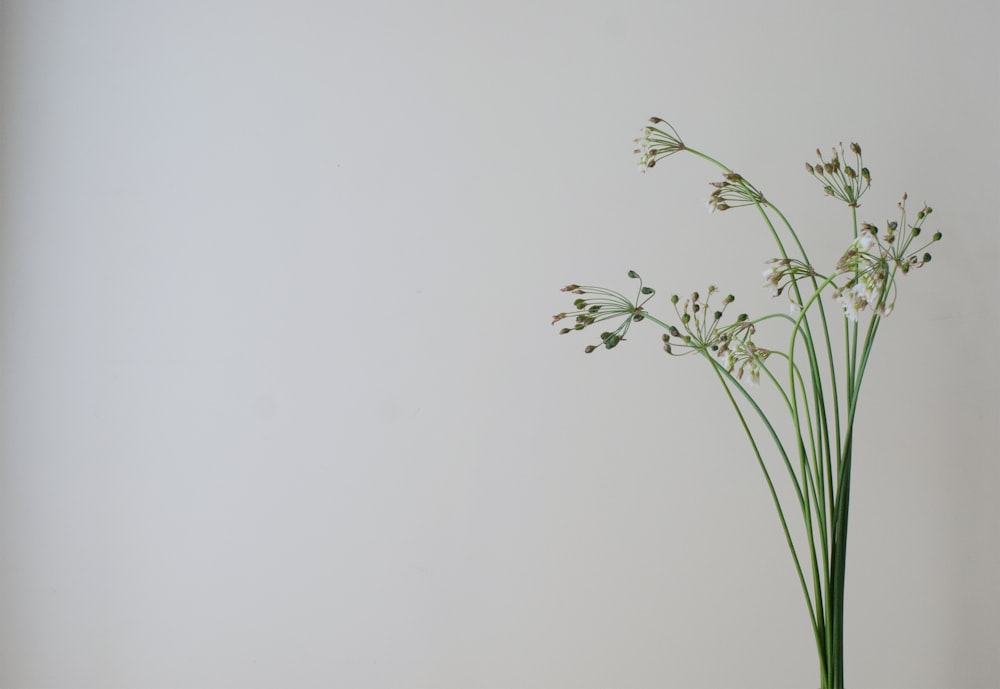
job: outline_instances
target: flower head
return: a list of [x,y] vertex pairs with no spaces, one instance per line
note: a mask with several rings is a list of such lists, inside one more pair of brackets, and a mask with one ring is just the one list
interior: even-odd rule
[[723,211],[744,206],[765,204],[766,200],[761,192],[738,173],[729,172],[724,175],[723,181],[710,183],[715,189],[710,196],[708,203],[709,208],[712,212],[716,210]]
[[594,324],[612,319],[621,319],[618,325],[612,330],[600,333],[600,343],[586,346],[585,352],[590,353],[602,346],[606,349],[612,349],[625,339],[625,335],[632,323],[642,321],[645,317],[644,306],[655,293],[653,289],[642,284],[642,280],[636,272],[630,270],[627,276],[640,281],[635,299],[631,300],[619,293],[605,288],[572,284],[562,288],[562,291],[582,296],[573,301],[574,311],[557,313],[553,318],[552,324],[571,318],[574,325],[560,329],[560,335],[585,329]]
[[[657,117],[650,117],[651,126],[647,126],[642,129],[638,138],[634,140],[638,147],[633,152],[639,156],[638,163],[640,172],[644,173],[651,168],[661,159],[685,149],[684,145],[676,131],[670,124]],[[666,127],[661,129],[659,124]]]
[[901,215],[899,221],[891,221],[886,224],[886,232],[880,236],[876,227],[869,223],[862,224],[858,234],[838,263],[837,268],[838,272],[849,277],[847,281],[834,292],[834,297],[840,300],[846,317],[856,321],[859,313],[869,307],[880,316],[888,316],[894,308],[896,290],[895,279],[897,272],[908,274],[912,269],[921,267],[931,260],[931,256],[923,250],[941,238],[941,233],[935,233],[931,239],[918,248],[913,248],[913,243],[921,234],[921,226],[933,209],[925,205],[917,215],[917,222],[911,225],[907,224],[905,193],[899,207]]
[[849,145],[854,158],[854,166],[841,162],[841,158],[847,158],[842,142],[838,147],[834,147],[832,157],[829,161],[825,159],[820,150],[815,150],[820,163],[814,164],[806,163],[806,170],[822,184],[827,195],[832,196],[854,207],[858,207],[860,198],[869,189],[871,179],[869,170],[864,166],[860,147],[856,142]]

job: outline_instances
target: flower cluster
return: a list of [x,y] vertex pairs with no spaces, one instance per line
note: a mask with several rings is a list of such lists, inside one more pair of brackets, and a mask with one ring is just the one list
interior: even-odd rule
[[708,201],[708,206],[711,212],[718,210],[723,211],[742,206],[757,205],[766,203],[762,193],[739,174],[734,172],[729,172],[724,175],[724,181],[710,183],[715,189]]
[[871,179],[869,170],[864,166],[860,146],[856,143],[850,143],[850,150],[855,156],[855,166],[840,163],[842,157],[846,156],[842,143],[833,149],[833,156],[830,161],[826,161],[818,148],[816,152],[820,162],[815,165],[806,162],[806,170],[824,185],[824,190],[827,194],[843,201],[851,206],[856,207],[861,197],[869,188]]
[[[647,169],[654,167],[658,160],[683,150],[685,146],[676,131],[670,124],[658,117],[651,117],[649,121],[654,126],[647,126],[642,129],[639,137],[634,140],[638,147],[633,152],[638,155],[640,172],[645,173]],[[662,129],[656,125],[665,125],[669,132]]]
[[877,228],[869,223],[862,224],[858,235],[837,264],[838,273],[850,276],[848,281],[834,292],[834,297],[839,299],[847,317],[852,320],[857,320],[858,314],[869,306],[880,316],[887,316],[892,311],[895,301],[895,284],[894,277],[897,270],[906,275],[912,269],[921,267],[931,260],[931,254],[924,251],[929,245],[941,239],[941,232],[936,232],[931,239],[918,248],[913,248],[912,244],[921,235],[923,223],[933,209],[925,205],[918,213],[916,223],[908,225],[906,221],[906,194],[899,204],[901,215],[900,221],[888,221],[884,235],[880,237]]
[[635,300],[631,300],[619,293],[605,288],[570,284],[560,290],[581,296],[574,301],[574,311],[557,313],[553,318],[552,324],[568,319],[573,319],[574,323],[573,327],[563,327],[559,334],[567,334],[574,331],[582,330],[597,323],[611,319],[622,319],[615,329],[600,333],[600,344],[587,345],[585,352],[590,353],[603,346],[607,349],[612,349],[624,340],[631,323],[642,321],[645,317],[644,306],[655,293],[653,289],[642,284],[642,280],[636,272],[629,270],[627,276],[640,281]]
[[662,336],[664,351],[672,355],[682,355],[697,351],[707,352],[722,360],[725,369],[741,381],[747,373],[750,385],[759,384],[761,365],[770,352],[755,345],[752,340],[755,327],[746,314],[739,314],[735,321],[726,325],[722,324],[726,309],[734,300],[732,294],[724,297],[719,308],[713,308],[710,303],[719,290],[711,285],[703,298],[698,292],[692,293],[679,308],[680,299],[677,294],[670,297],[683,330],[673,326],[668,327],[668,332]]
[[[766,262],[768,266],[762,273],[764,281],[764,287],[768,289],[773,297],[780,296],[788,286],[793,284],[801,277],[806,276],[813,277],[817,275],[813,267],[799,260],[787,258],[773,259]],[[797,316],[801,309],[801,305],[797,300],[797,293],[794,289],[788,294],[790,313]]]

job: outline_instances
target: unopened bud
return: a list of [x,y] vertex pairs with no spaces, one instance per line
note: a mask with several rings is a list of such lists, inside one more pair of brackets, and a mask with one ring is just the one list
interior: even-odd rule
[[633,270],[629,270],[627,274],[629,278],[635,279],[639,278],[639,275]]
[[934,241],[938,241],[942,238],[942,233],[939,231],[933,235],[933,239]]
[[925,253],[922,258],[923,262],[925,263],[930,262],[932,258],[931,254],[927,253]]
[[597,347],[594,345],[589,345],[584,349],[585,353],[591,353],[596,350]]
[[655,291],[652,287],[644,286],[640,291],[642,294],[647,295],[651,295],[655,293]]
[[607,349],[614,348],[621,341],[621,337],[618,335],[612,335],[604,340],[604,344]]
[[713,315],[714,315],[714,319],[717,320],[721,319],[722,315],[723,315],[721,311],[715,311]]
[[562,328],[559,332],[559,334],[563,335],[572,332],[572,329],[568,328]]
[[580,289],[579,285],[574,284],[570,284],[562,288],[561,291],[566,292],[571,292]]
[[815,175],[815,169],[811,164],[807,162],[805,165],[808,173]]
[[655,116],[649,118],[649,122],[656,124],[662,123],[665,121],[660,118]]
[[913,237],[916,237],[920,235],[921,229],[918,227],[913,227],[911,233]]
[[679,300],[679,296],[675,294],[671,296],[670,300],[672,304],[677,304]]
[[743,322],[747,320],[748,319],[748,315],[744,313],[738,316],[737,321],[739,322]]
[[861,149],[859,145],[860,144],[854,143],[852,142],[850,145],[850,149],[853,153],[857,155],[861,155]]

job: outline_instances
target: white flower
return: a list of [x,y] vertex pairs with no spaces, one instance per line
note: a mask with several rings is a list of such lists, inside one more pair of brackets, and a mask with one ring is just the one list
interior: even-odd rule
[[789,304],[789,311],[791,316],[796,317],[800,315],[801,311],[801,305],[794,301],[790,299]]
[[877,241],[872,233],[866,230],[863,230],[856,240],[855,244],[858,249],[863,252],[868,253],[877,245]]
[[781,275],[780,271],[775,265],[771,265],[761,273],[764,279],[764,286],[769,289],[772,297],[779,295],[779,289],[778,287]]
[[840,300],[845,312],[845,316],[850,320],[856,322],[858,319],[858,315],[863,306],[849,291],[848,293],[842,296]]

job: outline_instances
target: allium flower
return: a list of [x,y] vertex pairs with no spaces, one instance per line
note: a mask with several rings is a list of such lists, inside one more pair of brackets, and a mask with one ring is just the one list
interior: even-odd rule
[[896,292],[895,281],[896,270],[906,275],[912,268],[919,268],[931,260],[930,253],[921,253],[927,246],[941,239],[941,232],[935,233],[932,239],[917,249],[911,248],[912,243],[921,233],[921,225],[932,210],[926,205],[917,215],[917,222],[912,225],[906,225],[905,194],[899,205],[901,216],[900,221],[891,221],[886,224],[886,233],[880,237],[877,228],[869,223],[862,224],[857,237],[837,264],[837,272],[849,276],[848,281],[834,292],[834,297],[840,300],[846,317],[856,321],[859,313],[870,306],[876,314],[885,317],[893,311]]
[[716,210],[723,211],[744,206],[764,204],[767,202],[759,190],[737,173],[733,172],[726,172],[723,181],[710,183],[715,189],[707,202],[712,213]]
[[653,289],[642,284],[642,280],[636,272],[629,270],[628,277],[639,280],[639,287],[634,301],[617,292],[605,288],[570,284],[560,290],[582,296],[574,301],[575,311],[558,313],[553,318],[553,324],[566,319],[573,319],[575,325],[560,329],[560,334],[567,334],[574,331],[582,330],[597,323],[611,319],[622,319],[614,330],[602,332],[600,336],[600,344],[586,346],[585,352],[590,353],[602,346],[607,349],[612,349],[624,340],[631,323],[642,321],[645,317],[644,306],[655,293]]
[[770,291],[772,297],[779,296],[788,286],[803,276],[816,276],[815,271],[807,264],[799,260],[786,258],[767,260],[768,267],[762,273],[764,280],[764,287]]
[[[638,147],[633,151],[640,157],[638,163],[640,172],[644,173],[661,159],[685,149],[684,145],[676,131],[670,124],[657,117],[650,117],[650,123],[654,126],[647,126],[642,129],[639,137],[634,140]],[[669,132],[656,126],[665,125]]]
[[759,383],[761,364],[771,352],[759,347],[751,340],[756,328],[746,314],[739,314],[734,322],[723,326],[722,322],[726,309],[734,300],[732,294],[724,297],[720,306],[715,309],[710,303],[718,291],[716,287],[710,286],[704,298],[696,291],[682,302],[676,294],[671,299],[682,328],[670,327],[668,334],[663,335],[664,349],[667,353],[679,356],[697,351],[707,352],[720,359],[724,368],[740,380],[748,373],[748,384],[754,385]]
[[818,148],[816,152],[820,162],[815,165],[806,162],[806,170],[824,185],[824,190],[827,194],[856,207],[861,197],[869,189],[871,179],[869,170],[864,166],[860,146],[856,143],[851,143],[850,149],[855,159],[855,166],[840,163],[845,154],[843,143],[833,149],[833,156],[830,161],[826,161]]

